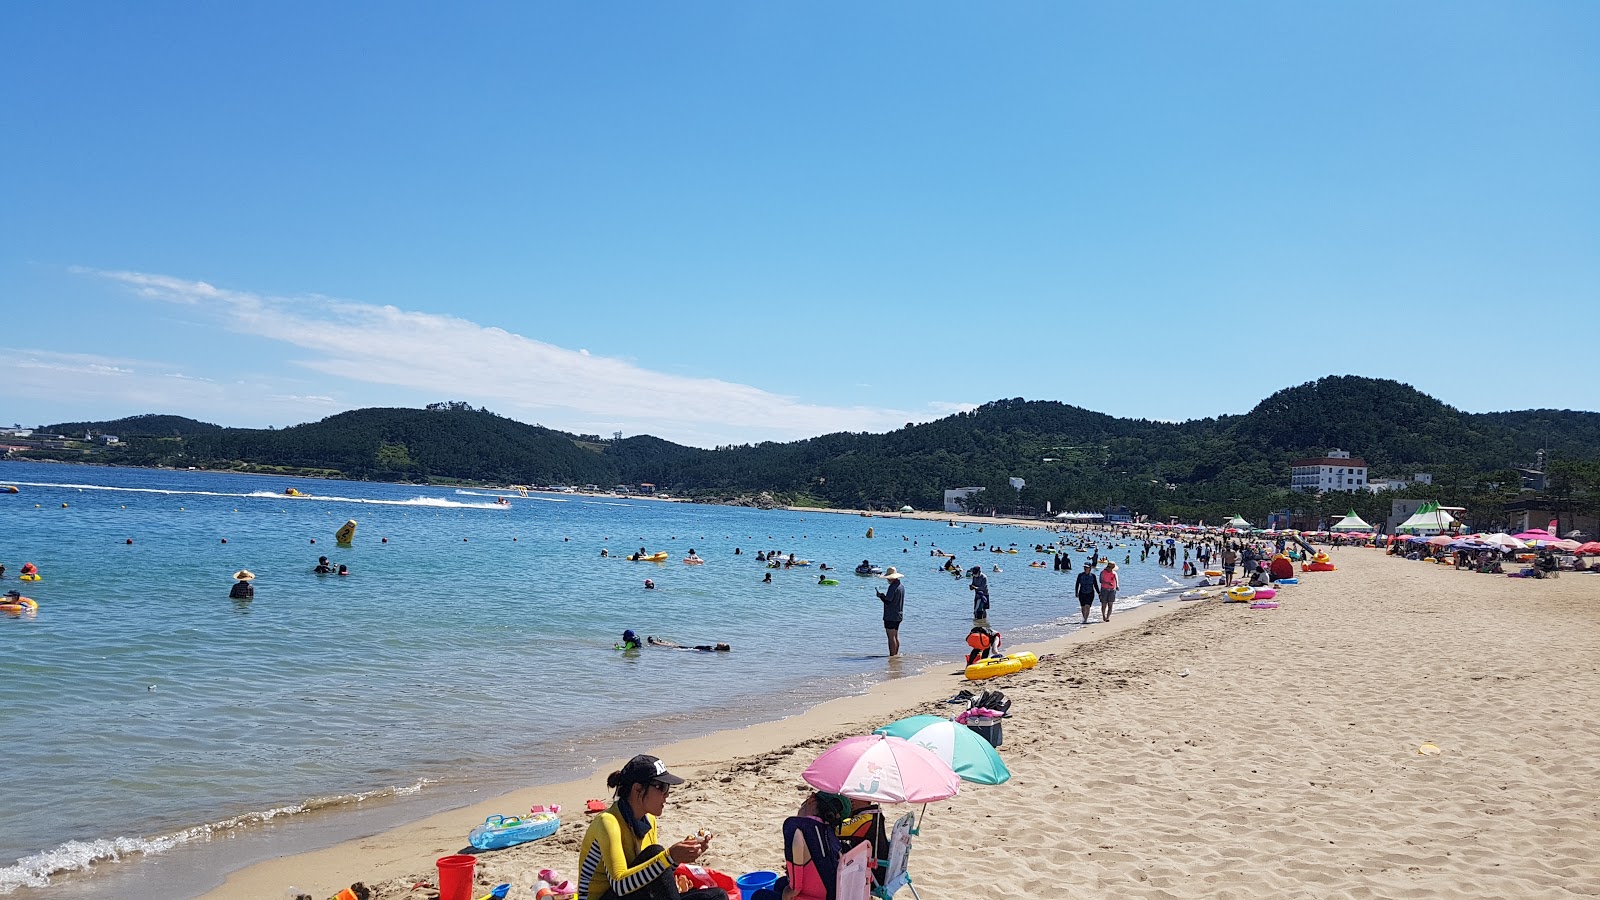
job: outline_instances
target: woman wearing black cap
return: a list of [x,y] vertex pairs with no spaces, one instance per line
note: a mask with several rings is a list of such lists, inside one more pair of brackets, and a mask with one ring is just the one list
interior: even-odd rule
[[578,886],[578,900],[611,900],[615,898],[634,898],[638,900],[669,900],[682,897],[688,900],[726,900],[726,893],[720,889],[706,888],[680,893],[674,876],[677,864],[694,862],[704,853],[712,835],[703,832],[664,849],[658,841],[656,818],[662,814],[671,786],[683,783],[683,779],[669,772],[659,758],[641,754],[607,777],[607,785],[616,791],[616,803],[593,818],[581,843]]

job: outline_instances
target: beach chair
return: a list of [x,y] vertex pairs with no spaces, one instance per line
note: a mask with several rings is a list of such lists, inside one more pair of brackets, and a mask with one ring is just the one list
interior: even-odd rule
[[901,887],[909,889],[913,897],[920,899],[908,873],[908,861],[914,830],[915,817],[913,813],[908,813],[895,822],[889,834],[889,847],[887,858],[879,861],[884,870],[883,883],[873,888],[872,895],[879,900],[890,900]]
[[785,820],[783,827],[785,846],[786,886],[795,889],[802,900],[871,900],[871,872],[874,861],[870,843],[864,842],[845,852],[834,829],[814,816],[794,816]]

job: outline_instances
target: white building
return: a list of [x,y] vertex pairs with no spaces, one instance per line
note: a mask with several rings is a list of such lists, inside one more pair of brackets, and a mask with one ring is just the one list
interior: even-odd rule
[[961,513],[966,511],[965,507],[959,502],[979,492],[984,491],[984,487],[966,487],[944,491],[944,511],[948,513]]
[[1367,488],[1374,493],[1386,490],[1401,490],[1414,485],[1428,485],[1432,483],[1431,473],[1415,473],[1408,476],[1398,476],[1370,479]]
[[1352,458],[1349,452],[1332,448],[1325,457],[1301,459],[1292,461],[1291,489],[1298,492],[1315,493],[1331,491],[1368,490],[1367,465],[1361,458]]

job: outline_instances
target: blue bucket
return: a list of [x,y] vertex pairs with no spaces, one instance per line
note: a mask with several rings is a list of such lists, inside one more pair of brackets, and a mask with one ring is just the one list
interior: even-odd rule
[[772,889],[780,877],[777,873],[768,871],[757,871],[742,875],[736,879],[736,884],[743,896],[749,897],[756,891]]

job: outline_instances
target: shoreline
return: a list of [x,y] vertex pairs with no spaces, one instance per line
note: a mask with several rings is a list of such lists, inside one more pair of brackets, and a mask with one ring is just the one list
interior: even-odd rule
[[[1252,898],[1295,895],[1340,896],[1579,897],[1600,893],[1600,724],[1576,711],[1600,707],[1600,575],[1527,582],[1460,572],[1353,548],[1334,551],[1340,569],[1286,590],[1276,610],[1253,610],[1242,604],[1154,602],[1077,633],[1037,645],[1039,667],[983,685],[1004,690],[1015,702],[1002,751],[1014,778],[994,787],[965,785],[959,796],[930,806],[910,867],[926,900],[985,892],[998,896]],[[732,873],[781,867],[780,824],[806,794],[798,773],[825,745],[914,712],[952,713],[942,701],[965,682],[944,666],[828,702],[797,716],[662,746],[657,754],[690,780],[667,804],[663,839],[709,827],[720,834],[704,864]],[[585,798],[604,798],[603,774],[617,759],[583,779],[523,789],[316,852],[277,859],[234,872],[206,898],[276,896],[292,883],[323,897],[359,879],[381,900],[430,897],[434,858],[461,850],[467,830],[491,813],[519,813],[530,803],[560,802],[566,811],[557,836],[478,857],[478,894],[503,881],[522,895],[543,866],[573,877]],[[1052,809],[1049,822],[1007,811]]]
[[[259,862],[228,874],[222,885],[199,896],[205,900],[275,896],[292,884],[317,896],[330,895],[358,880],[373,885],[417,871],[431,870],[435,858],[466,849],[466,832],[492,814],[520,814],[533,804],[559,803],[563,807],[561,829],[555,837],[487,855],[501,862],[515,855],[542,852],[549,859],[541,867],[569,870],[587,820],[582,811],[585,799],[609,797],[604,776],[626,759],[608,760],[584,778],[549,784],[537,783],[322,849]],[[669,761],[674,771],[683,773],[697,793],[716,783],[718,770],[755,758],[790,755],[791,749],[860,733],[933,706],[940,712],[957,710],[941,702],[966,683],[957,664],[879,681],[863,693],[827,699],[798,714],[661,745],[645,751]],[[1181,603],[1174,598],[1149,602],[1113,616],[1112,621],[1043,642],[1006,648],[1011,651],[1029,649],[1042,658],[1130,631],[1154,619],[1193,609],[1195,604]],[[571,853],[550,854],[550,849],[571,843]],[[1004,679],[991,684],[1003,690]],[[695,827],[715,827],[707,821]]]

